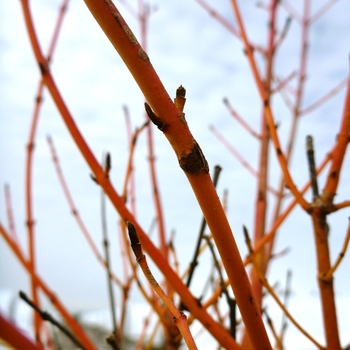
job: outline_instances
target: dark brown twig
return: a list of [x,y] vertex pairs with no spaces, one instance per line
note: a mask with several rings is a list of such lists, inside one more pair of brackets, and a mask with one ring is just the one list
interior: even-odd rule
[[245,238],[245,242],[252,260],[253,266],[261,282],[269,294],[275,301],[281,309],[285,315],[294,325],[300,332],[306,336],[309,340],[315,344],[318,349],[326,350],[325,348],[304,329],[296,320],[287,309],[277,295],[272,287],[268,282],[266,278],[261,272],[258,265],[257,266],[256,257],[251,242],[247,228],[243,225],[243,230]]
[[44,311],[41,310],[34,302],[30,300],[26,294],[22,291],[20,291],[19,294],[20,298],[26,302],[29,305],[39,314],[42,319],[49,322],[58,328],[71,340],[81,349],[86,349],[74,335],[64,326],[59,322],[52,317],[48,312]]
[[347,233],[346,233],[342,249],[338,256],[338,257],[333,265],[324,276],[320,277],[324,280],[327,281],[331,281],[333,277],[333,275],[335,271],[338,267],[345,255],[350,239],[350,221],[349,219],[349,224],[348,226]]
[[313,140],[312,136],[308,135],[307,137],[306,146],[307,156],[309,168],[310,176],[310,181],[312,189],[313,195],[313,199],[319,197],[319,193],[317,179],[316,169],[315,164],[314,151]]
[[[111,269],[110,265],[109,246],[107,227],[106,208],[106,197],[102,188],[101,189],[101,217],[102,227],[103,243],[105,256],[107,276],[108,289],[110,305],[111,314],[112,320],[113,330],[112,334],[117,335],[117,326],[115,308],[115,303],[113,290]],[[104,167],[105,176],[107,177],[109,176],[109,172],[111,168],[111,158],[110,153],[107,153],[104,158],[104,163],[103,167]],[[114,342],[117,342],[116,338]],[[107,341],[110,345],[112,344]],[[115,349],[115,347],[112,348]]]
[[[203,218],[201,224],[199,233],[196,246],[192,260],[190,264],[190,268],[186,284],[188,288],[189,287],[190,287],[191,282],[194,272],[195,269],[198,264],[198,258],[200,247],[203,238],[205,227],[206,229],[206,221],[204,217]],[[214,186],[216,187],[219,177],[220,173],[222,169],[221,167],[217,165],[214,169],[213,182]]]
[[211,240],[209,236],[203,234],[202,238],[206,240],[210,249],[213,258],[214,264],[218,272],[220,280],[220,284],[223,292],[226,298],[227,303],[229,308],[230,322],[230,335],[234,338],[232,339],[236,339],[236,300],[233,298],[231,298],[228,292],[227,288],[221,269],[219,262],[216,256],[214,248]]
[[[290,270],[287,271],[286,281],[286,285],[284,293],[284,302],[283,302],[286,308],[287,308],[287,305],[290,298],[291,292],[291,287],[292,271]],[[287,327],[288,323],[287,322],[287,318],[285,314],[283,312],[282,317],[282,325],[280,333],[279,340],[281,344],[282,349],[283,347],[283,341],[284,337]]]

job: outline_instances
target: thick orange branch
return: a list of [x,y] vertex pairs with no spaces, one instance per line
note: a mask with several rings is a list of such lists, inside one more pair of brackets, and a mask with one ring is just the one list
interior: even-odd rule
[[327,348],[330,350],[337,350],[341,349],[339,335],[336,310],[334,289],[333,284],[333,279],[325,280],[323,278],[331,268],[329,247],[328,240],[328,227],[325,214],[322,208],[316,207],[312,209],[311,216],[313,225],[317,257],[318,281],[321,299],[323,319]]
[[160,80],[153,68],[148,57],[137,41],[122,17],[110,0],[100,1],[85,0],[88,7],[101,27],[124,61],[154,111],[155,121],[162,130],[172,146],[189,181],[211,231],[225,267],[245,324],[255,348],[271,348],[259,311],[253,297],[250,284],[228,221],[209,175],[207,165],[199,146],[191,134],[183,114],[176,107],[171,101]]
[[[122,218],[126,221],[134,222],[144,248],[163,273],[189,309],[196,317],[225,348],[239,349],[237,344],[220,324],[216,323],[202,307],[198,305],[197,301],[188,290],[179,277],[175,274],[162,255],[139,225],[136,224],[135,219],[127,209],[122,198],[118,195],[85,141],[75,123],[55,84],[46,61],[42,53],[38,42],[27,2],[23,0],[22,4],[29,35],[33,50],[43,76],[44,81],[69,131],[77,146],[92,170],[97,181],[103,189]],[[106,19],[107,32],[118,40],[123,36],[122,43],[132,47],[130,53],[133,59],[126,59],[129,65],[135,60],[137,67],[130,70],[137,75],[141,75],[141,87],[145,88],[151,87],[152,95],[149,91],[145,95],[148,101],[157,106],[157,114],[178,116],[179,112],[168,96],[143,51],[135,41],[134,37],[119,16],[109,7],[110,3],[106,1],[91,1],[89,5],[101,16],[101,5]],[[188,134],[187,140],[175,138],[171,141],[186,145],[192,141],[192,135]],[[173,128],[181,134],[183,129],[188,131],[186,123],[179,123]]]
[[350,76],[348,79],[348,84],[343,115],[339,133],[338,132],[337,140],[333,154],[332,162],[327,179],[327,181],[323,192],[322,197],[324,204],[330,206],[333,202],[334,197],[336,194],[336,192],[340,178],[340,173],[342,165],[346,150],[350,140]]

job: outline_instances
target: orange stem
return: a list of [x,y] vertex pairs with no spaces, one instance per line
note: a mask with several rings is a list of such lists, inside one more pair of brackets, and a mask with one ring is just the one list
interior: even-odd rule
[[[285,158],[288,167],[291,158],[297,132],[298,123],[300,115],[300,111],[304,94],[306,70],[307,68],[308,46],[308,38],[310,25],[309,21],[310,13],[310,2],[304,2],[304,9],[302,25],[301,42],[300,57],[298,73],[298,78],[296,92],[296,99],[294,105],[291,109],[292,111],[292,120],[289,134],[286,146]],[[280,181],[277,200],[274,211],[274,217],[273,221],[276,221],[279,215],[285,189],[285,181],[283,173]],[[271,256],[274,248],[274,240],[272,239],[269,245],[269,256]]]
[[[270,137],[266,123],[265,111],[263,111],[261,118],[261,127],[260,134],[261,136],[258,175],[257,182],[257,188],[254,223],[254,243],[259,241],[263,237],[266,230],[267,191],[268,177],[268,171],[269,149]],[[266,92],[266,98],[265,105],[270,105],[271,101],[271,86],[273,74],[273,65],[275,54],[275,42],[277,7],[278,3],[276,0],[271,0],[269,7],[269,17],[268,21],[269,25],[266,55],[266,70],[264,84],[264,89]],[[262,309],[263,287],[258,274],[265,275],[269,260],[268,250],[262,249],[255,254],[255,269],[251,269],[251,277],[252,289],[260,309]],[[250,348],[246,334],[243,338],[242,346],[245,348]]]
[[[296,198],[294,198],[283,212],[277,217],[269,231],[265,234],[263,238],[259,240],[254,247],[254,252],[256,252],[263,248],[264,245],[273,238],[276,232],[279,227],[288,216],[297,204]],[[325,167],[332,158],[332,150],[324,159],[317,169],[315,174],[319,174]],[[302,195],[309,189],[311,185],[310,181],[304,185],[300,191]],[[245,266],[250,262],[249,258],[244,261]]]
[[322,279],[326,281],[330,281],[333,277],[333,275],[336,270],[339,266],[341,262],[345,255],[350,239],[350,220],[349,223],[346,235],[344,241],[342,249],[340,253],[339,254],[337,259],[333,265],[323,277],[322,275]]
[[345,208],[350,206],[350,200],[347,200],[340,203],[336,204],[335,203],[332,209],[332,211],[337,211],[337,210]]
[[284,156],[276,130],[275,122],[271,108],[268,102],[269,94],[264,85],[259,72],[255,61],[253,49],[249,42],[237,2],[236,0],[231,0],[231,2],[242,39],[244,43],[246,53],[249,64],[261,99],[264,104],[264,112],[271,139],[272,139],[280,166],[283,173],[286,185],[291,191],[297,200],[300,206],[305,210],[309,209],[309,205],[298,191],[292,179],[288,169],[288,165],[285,156]]
[[[41,98],[44,85],[41,80],[38,89],[36,102],[30,129],[29,139],[27,144],[26,161],[25,193],[26,203],[26,225],[28,237],[28,245],[29,259],[33,273],[35,272],[36,268],[35,239],[34,234],[35,234],[34,227],[33,209],[32,202],[32,171],[34,142],[39,113]],[[40,331],[42,320],[35,310],[33,316],[35,337],[38,347],[40,344]],[[40,304],[37,293],[37,288],[35,280],[31,279],[31,295],[33,300],[36,305],[40,306]]]
[[329,249],[328,238],[328,227],[326,223],[325,214],[322,208],[316,207],[312,209],[311,215],[314,231],[315,242],[317,255],[317,259],[318,281],[321,299],[323,322],[327,347],[328,350],[340,350],[341,348],[340,343],[335,301],[333,282],[333,278],[326,280],[322,278],[331,269]]
[[347,146],[349,144],[350,136],[349,138],[350,130],[350,77],[348,77],[348,83],[346,96],[344,110],[341,123],[340,130],[337,136],[337,140],[333,154],[332,163],[328,175],[326,183],[322,196],[322,198],[326,206],[330,206],[333,202],[334,197],[336,194],[336,192],[340,178],[340,173],[341,169]]
[[148,57],[137,41],[122,17],[111,1],[100,1],[84,0],[97,21],[124,61],[154,111],[154,121],[162,130],[176,153],[181,166],[184,170],[203,212],[205,218],[212,233],[226,269],[246,326],[257,348],[263,345],[267,348],[271,347],[261,318],[252,294],[250,284],[228,222],[209,175],[206,162],[198,145],[191,134],[183,115],[171,101],[158,76],[151,65]]
[[[157,75],[150,64],[149,59],[138,43],[119,13],[111,2],[100,0],[96,1],[86,0],[88,6],[114,45],[119,49],[119,53],[136,79],[146,98],[154,108],[155,113],[161,116],[169,126],[170,132],[165,133],[178,156],[186,163],[188,157],[195,146],[193,138],[184,120],[166,92]],[[200,204],[206,202],[208,210],[204,211],[209,227],[215,232],[217,243],[219,242],[221,252],[231,279],[235,294],[239,295],[239,302],[252,337],[254,336],[259,348],[263,343],[267,348],[271,348],[266,333],[251,292],[249,282],[230,228],[208,173],[201,177],[207,185],[198,187],[190,181],[194,187]],[[23,2],[25,18],[31,43],[45,82],[58,109],[75,142],[92,170],[97,180],[123,219],[128,221],[135,222],[134,218],[127,209],[108,179],[83,138],[75,124],[60,94],[50,73],[47,63],[42,55],[31,19],[28,4]],[[189,309],[217,340],[224,347],[232,349],[238,349],[236,342],[227,334],[222,325],[215,323],[208,313],[199,306],[196,300],[140,227],[135,225],[144,248],[180,296]],[[224,225],[216,225],[216,215],[219,211],[219,221]],[[205,195],[208,189],[212,190],[209,196]],[[193,176],[191,180],[197,180],[197,176]],[[232,255],[234,255],[233,263],[231,266]],[[231,243],[226,246],[226,241]],[[197,192],[201,193],[198,198]]]
[[[139,134],[142,129],[137,129],[134,134],[130,137],[129,144],[130,144],[129,149],[129,153],[127,163],[122,191],[122,198],[123,196],[125,202],[129,201],[128,200],[128,184],[130,180],[131,182],[133,171],[133,160],[135,148],[136,146],[137,138]],[[131,205],[131,210],[134,214],[135,216],[135,207]]]

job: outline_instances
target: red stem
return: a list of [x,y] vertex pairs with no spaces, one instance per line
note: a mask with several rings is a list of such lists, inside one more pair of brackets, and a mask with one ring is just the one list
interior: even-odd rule
[[14,349],[38,350],[43,348],[36,345],[29,339],[26,336],[21,330],[17,328],[17,326],[0,314],[0,339],[2,339]]

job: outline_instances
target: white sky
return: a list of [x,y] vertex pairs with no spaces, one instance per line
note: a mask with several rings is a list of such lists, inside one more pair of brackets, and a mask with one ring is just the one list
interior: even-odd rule
[[[187,89],[186,117],[192,132],[202,148],[212,170],[217,163],[224,168],[217,187],[220,196],[226,188],[229,192],[228,216],[243,257],[246,253],[242,232],[243,223],[252,231],[256,185],[254,179],[217,140],[208,127],[213,124],[242,154],[256,169],[258,145],[230,116],[222,102],[223,97],[228,97],[236,110],[259,132],[260,126],[260,104],[240,43],[193,1],[179,0],[151,4],[158,7],[151,17],[149,29],[148,53],[168,92],[173,96],[180,83]],[[100,190],[89,178],[90,172],[73,143],[47,92],[39,121],[34,158],[34,212],[39,273],[71,310],[100,310],[108,307],[105,274],[93,256],[76,225],[59,185],[46,141],[46,135],[52,136],[61,162],[61,166],[79,212],[97,244],[101,247]],[[71,1],[53,60],[52,71],[63,96],[84,136],[98,159],[108,150],[112,155],[112,180],[119,192],[122,187],[128,146],[125,134],[126,129],[122,107],[127,104],[134,129],[144,122],[142,95],[110,43],[106,39],[82,1]],[[0,6],[0,194],[0,221],[7,226],[3,184],[10,183],[17,231],[22,243],[26,245],[24,193],[25,150],[39,73],[29,43],[19,2],[1,1]],[[284,282],[287,269],[293,270],[291,309],[307,330],[323,342],[316,283],[314,250],[310,219],[297,208],[281,228],[276,251],[290,247],[290,254],[272,263],[268,280]],[[311,34],[310,62],[303,106],[307,107],[348,75],[349,62],[350,2],[342,0],[314,25]],[[191,258],[201,218],[200,211],[171,149],[162,134],[155,127],[154,132],[161,197],[164,206],[167,232],[176,231],[176,246],[183,272]],[[345,93],[343,89],[339,94],[314,113],[301,118],[292,165],[292,175],[297,185],[302,186],[309,177],[304,148],[306,134],[313,134],[316,150],[316,162],[320,161],[333,144],[339,125]],[[145,138],[145,133],[139,139],[135,162],[137,189],[137,213],[139,221],[146,231],[150,226],[154,215],[149,179]],[[28,290],[28,279],[1,238],[0,243],[0,289],[14,294],[20,289]],[[339,321],[344,346],[349,343],[350,305],[349,254],[335,275]],[[33,13],[44,52],[47,48],[60,2],[32,1]],[[300,36],[299,24],[293,21],[287,41],[277,59],[277,73],[283,78],[298,67]],[[262,45],[266,42],[266,13],[249,0],[242,8],[251,38]],[[329,216],[332,259],[336,258],[342,245],[349,213],[347,209]],[[118,240],[116,236],[117,215],[110,206],[108,212],[113,267],[120,272]],[[274,101],[281,140],[284,147],[291,117],[277,96]],[[350,198],[350,157],[347,153],[336,203]],[[287,339],[287,349],[305,349],[313,347],[290,324]],[[229,0],[220,0],[216,8],[230,23],[234,22]],[[272,150],[271,157],[270,185],[277,188],[279,172]],[[121,10],[137,37],[140,29],[134,18],[120,5]],[[199,294],[205,277],[199,273],[196,282]],[[210,260],[200,262],[203,273],[211,264]],[[135,303],[142,301],[136,293],[132,294]],[[269,311],[274,312],[274,302],[269,302]],[[324,176],[320,177],[319,188],[323,188]],[[287,12],[281,9],[281,23]],[[273,210],[273,200],[271,196],[269,211]],[[1,302],[2,310],[7,310],[6,303]]]

